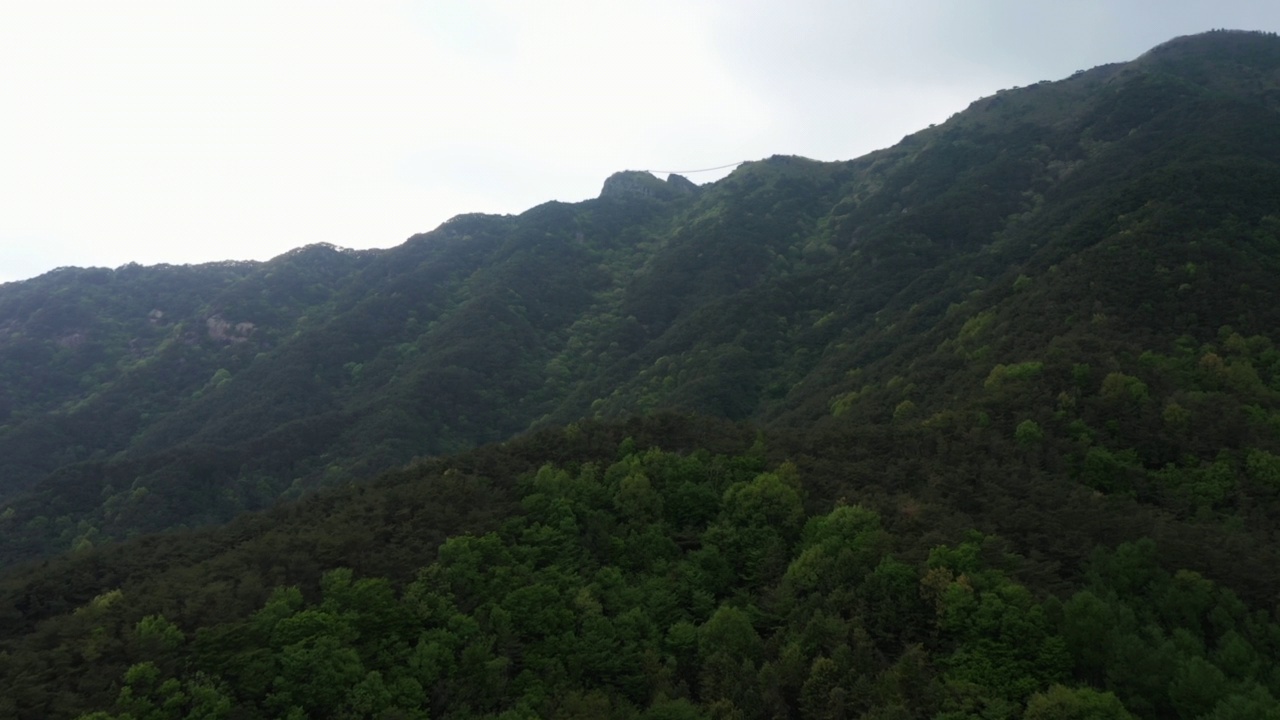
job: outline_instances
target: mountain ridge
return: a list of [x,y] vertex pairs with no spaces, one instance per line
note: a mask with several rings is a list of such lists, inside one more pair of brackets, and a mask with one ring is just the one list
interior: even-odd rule
[[[990,365],[1022,361],[1018,350],[974,346],[963,370],[954,356],[929,358],[921,341],[939,347],[1013,297],[1015,282],[1049,283],[1055,307],[1096,306],[1058,316],[1061,323],[1099,315],[1146,336],[1140,346],[1164,350],[1181,334],[1211,341],[1222,322],[1207,325],[1129,300],[1131,290],[1094,248],[1100,240],[1146,278],[1183,276],[1169,288],[1147,287],[1175,304],[1179,287],[1249,277],[1249,307],[1267,308],[1267,259],[1220,266],[1206,247],[1163,260],[1123,238],[1166,236],[1177,222],[1197,233],[1226,232],[1222,217],[1264,238],[1277,206],[1273,90],[1279,87],[1277,42],[1265,34],[1212,33],[1159,47],[1138,59],[979,99],[949,120],[856,160],[828,163],[782,156],[742,164],[724,179],[692,190],[680,182],[629,171],[610,177],[599,198],[572,204],[551,201],[516,216],[461,215],[388,251],[350,251],[309,245],[264,263],[218,263],[179,269],[66,270],[3,288],[0,306],[9,377],[0,376],[0,502],[19,504],[37,547],[65,549],[135,532],[231,517],[324,484],[345,483],[421,456],[452,452],[543,426],[666,409],[797,427],[854,416],[884,421],[904,402],[932,414],[925,385],[898,394],[888,365],[930,364],[929,377],[985,377]],[[213,457],[200,503],[184,498],[188,461],[162,461],[174,451]],[[70,513],[39,521],[41,504],[56,495],[81,498]],[[1230,322],[1246,337],[1271,326],[1266,311]],[[1223,293],[1204,317],[1227,317],[1236,298]],[[1024,327],[1026,343],[1050,347],[1055,334]],[[1069,293],[1048,274],[1074,267]],[[47,369],[36,383],[21,374],[35,362]],[[132,510],[103,513],[99,496]],[[263,456],[263,436],[288,449]],[[1234,75],[1202,72],[1205,64],[1235,68]],[[155,523],[138,528],[122,519],[150,516]],[[73,494],[58,489],[71,481],[90,484]],[[124,482],[136,463],[151,469]]]

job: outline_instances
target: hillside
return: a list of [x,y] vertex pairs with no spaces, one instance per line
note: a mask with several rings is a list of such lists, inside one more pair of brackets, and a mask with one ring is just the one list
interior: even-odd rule
[[[705,187],[623,172],[598,199],[576,204],[548,203],[515,217],[461,216],[390,251],[349,252],[310,246],[265,263],[62,271],[0,288],[0,499],[10,510],[3,562],[172,526],[218,521],[321,485],[351,481],[422,456],[454,451],[577,419],[670,410],[801,426],[840,407],[880,422],[907,400],[925,417],[968,397],[994,366],[1045,358],[1057,346],[1075,363],[1080,342],[1116,372],[1123,357],[1215,342],[1223,325],[1247,338],[1275,328],[1277,102],[1276,47],[1270,36],[1224,33],[1171,42],[1135,60],[983,98],[942,125],[914,134],[895,147],[843,164],[779,157],[744,165],[724,180]],[[906,393],[885,389],[912,366]],[[973,345],[938,352],[944,342]],[[1264,387],[1272,368],[1258,367]]]
[[[837,164],[783,156],[745,164],[715,184],[619,172],[592,201],[544,204],[517,216],[462,215],[391,250],[354,252],[313,245],[264,263],[61,271],[0,287],[0,570],[0,670],[17,691],[2,710],[20,717],[70,717],[96,708],[138,717],[157,702],[194,713],[198,697],[243,717],[371,716],[582,717],[1263,717],[1280,695],[1274,600],[1280,593],[1280,290],[1280,39],[1265,33],[1217,32],[1172,40],[1135,59],[996,94],[886,150]],[[324,672],[342,692],[304,683]],[[82,677],[63,694],[51,678]],[[311,667],[326,652],[344,666]],[[988,626],[1007,611],[1017,627]]]

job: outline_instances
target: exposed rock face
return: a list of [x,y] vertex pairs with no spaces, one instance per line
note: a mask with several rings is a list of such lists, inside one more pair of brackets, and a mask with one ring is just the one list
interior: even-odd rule
[[206,320],[209,338],[216,341],[238,343],[246,341],[255,328],[254,322],[242,322],[233,324],[218,315],[214,315]]
[[74,349],[79,347],[85,342],[85,337],[83,333],[79,332],[74,332],[58,339],[58,345],[64,348]]
[[693,194],[699,191],[700,187],[683,176],[673,173],[668,176],[667,181],[668,186],[681,192],[688,194]]
[[646,171],[621,171],[612,175],[605,181],[600,197],[653,197],[661,199],[671,199],[695,193],[699,190],[698,186],[682,176],[671,174],[665,182]]
[[647,196],[660,196],[665,188],[662,182],[650,173],[642,171],[622,171],[614,174],[605,180],[600,197]]

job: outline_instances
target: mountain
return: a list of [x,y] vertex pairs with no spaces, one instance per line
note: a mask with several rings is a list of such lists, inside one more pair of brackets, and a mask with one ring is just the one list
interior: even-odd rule
[[[1228,324],[1245,338],[1273,328],[1278,87],[1270,36],[1222,33],[1172,41],[1135,60],[983,98],[945,122],[859,160],[829,164],[782,156],[748,164],[709,187],[626,172],[609,179],[600,198],[576,204],[548,203],[515,217],[462,216],[388,251],[352,252],[314,245],[263,263],[60,271],[0,289],[0,499],[9,515],[3,562],[168,527],[218,521],[321,485],[346,482],[425,456],[498,441],[535,427],[668,409],[790,426],[812,422],[836,407],[882,421],[903,401],[926,417],[961,399],[995,364],[1027,361],[1072,343],[1093,343],[1099,355],[1169,351],[1180,336],[1202,345]],[[906,393],[886,386],[914,365]],[[967,346],[937,353],[947,340]]]
[[[391,250],[354,252],[313,245],[264,263],[61,271],[0,287],[0,568],[0,669],[18,691],[5,709],[20,717],[68,716],[109,705],[119,687],[161,703],[163,674],[191,713],[197,695],[255,717],[332,711],[399,718],[427,692],[433,714],[691,717],[804,706],[803,716],[962,717],[1258,717],[1280,694],[1273,601],[1280,589],[1274,521],[1280,512],[1280,292],[1280,39],[1265,33],[1217,32],[1172,40],[1133,60],[995,94],[890,148],[845,163],[772,156],[706,186],[629,171],[608,178],[598,199],[544,204],[517,216],[462,215]],[[295,618],[324,625],[360,693],[393,699],[359,705],[352,695],[315,704],[282,667],[314,668],[319,634],[280,629]],[[585,622],[611,638],[593,651],[552,639],[585,636]],[[471,695],[452,673],[495,686],[499,704]],[[635,653],[622,667],[593,674],[610,649]],[[276,668],[279,689],[253,685],[258,661]],[[988,626],[1004,607],[1021,614],[1017,631]],[[524,615],[572,592],[558,617]],[[1114,627],[1102,656],[1081,638]],[[517,602],[520,586],[545,586],[547,598]],[[1053,709],[1093,703],[1095,715],[1052,715]],[[418,638],[417,625],[449,627],[450,637]],[[49,678],[83,674],[62,696]],[[662,599],[664,582],[685,594]]]

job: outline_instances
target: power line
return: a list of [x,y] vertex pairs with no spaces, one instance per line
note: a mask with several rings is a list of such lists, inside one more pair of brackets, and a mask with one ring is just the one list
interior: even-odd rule
[[690,170],[647,170],[647,172],[654,174],[677,174],[682,175],[720,170],[737,166],[742,164],[747,161],[740,161],[716,167]]

